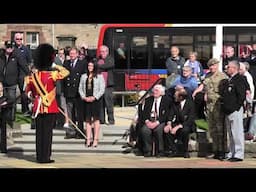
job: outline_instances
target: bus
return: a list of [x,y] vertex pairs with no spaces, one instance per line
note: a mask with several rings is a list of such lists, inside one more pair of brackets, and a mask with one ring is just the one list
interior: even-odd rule
[[180,55],[187,59],[190,51],[196,51],[198,54],[197,58],[205,69],[207,69],[207,61],[213,57],[220,60],[220,68],[222,71],[222,61],[224,54],[224,50],[226,46],[230,46],[234,47],[236,56],[239,57],[245,53],[249,54],[252,44],[256,43],[256,24],[103,24],[100,30],[97,49],[97,56],[99,56],[99,48],[102,44],[108,46],[110,51],[110,55],[114,58],[115,62],[114,76],[115,80],[115,91],[132,91],[147,90],[158,78],[167,78],[167,72],[165,63],[170,54],[170,47],[173,45],[180,47]]

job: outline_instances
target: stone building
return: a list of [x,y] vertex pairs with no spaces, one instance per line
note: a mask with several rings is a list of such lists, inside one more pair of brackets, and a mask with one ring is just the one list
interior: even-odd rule
[[0,46],[2,46],[5,41],[10,39],[13,40],[14,35],[17,31],[23,33],[23,43],[31,48],[31,50],[35,49],[40,43],[48,43],[52,44],[56,48],[70,46],[75,46],[79,47],[83,44],[87,44],[91,49],[96,49],[98,38],[100,28],[101,24],[0,24]]

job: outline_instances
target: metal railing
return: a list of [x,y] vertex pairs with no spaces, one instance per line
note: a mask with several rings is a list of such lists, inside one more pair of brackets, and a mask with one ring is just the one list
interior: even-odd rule
[[152,89],[156,84],[159,84],[164,81],[165,83],[165,78],[160,78],[156,80],[151,86],[144,94],[136,103],[129,104],[129,106],[135,106],[141,103],[146,97]]

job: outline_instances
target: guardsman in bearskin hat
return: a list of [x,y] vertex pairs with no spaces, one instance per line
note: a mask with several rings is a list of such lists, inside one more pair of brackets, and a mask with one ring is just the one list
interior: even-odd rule
[[55,81],[64,78],[69,75],[69,71],[63,67],[54,63],[53,62],[55,58],[55,50],[51,45],[47,44],[41,44],[35,51],[34,60],[34,64],[38,71],[27,77],[25,81],[27,85],[26,88],[26,92],[29,98],[32,98],[33,102],[33,117],[36,121],[36,150],[37,162],[42,163],[51,163],[55,161],[50,159],[51,154],[52,136],[52,130],[54,127],[56,119],[56,114],[59,112],[56,99],[56,92]]

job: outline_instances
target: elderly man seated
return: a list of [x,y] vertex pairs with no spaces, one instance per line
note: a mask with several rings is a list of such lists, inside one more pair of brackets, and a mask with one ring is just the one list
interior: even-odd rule
[[175,140],[181,140],[183,145],[183,154],[184,158],[190,158],[189,151],[188,153],[189,134],[195,131],[195,111],[194,104],[191,98],[188,97],[187,91],[183,88],[178,88],[180,89],[176,89],[174,96],[175,99],[174,104],[171,108],[170,113],[169,119],[166,126],[164,128],[164,132],[165,132],[164,136],[166,147],[168,152],[168,156],[175,156],[179,155],[175,144]]
[[156,156],[159,157],[164,155],[163,131],[164,128],[168,119],[169,112],[170,108],[170,104],[171,102],[169,97],[164,95],[165,94],[165,90],[163,86],[158,84],[153,87],[153,95],[149,97],[146,99],[142,116],[142,121],[144,124],[141,129],[141,134],[142,144],[144,155],[145,157],[149,157],[152,156],[152,152],[153,138],[155,142],[156,153]]

